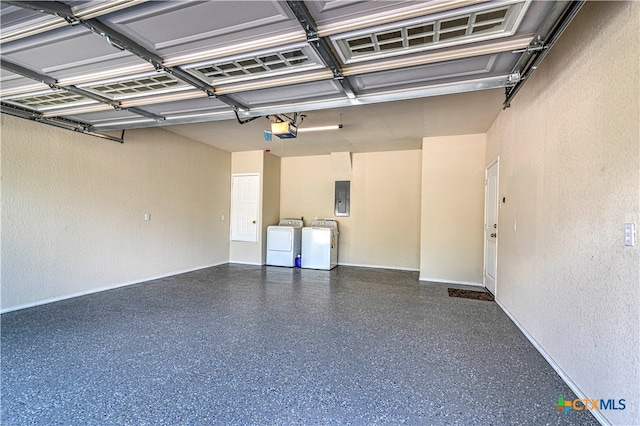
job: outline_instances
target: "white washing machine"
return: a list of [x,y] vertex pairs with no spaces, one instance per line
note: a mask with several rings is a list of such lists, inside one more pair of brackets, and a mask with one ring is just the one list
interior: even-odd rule
[[302,245],[301,264],[302,268],[330,270],[337,266],[338,262],[338,225],[336,221],[332,219],[313,220],[311,226],[302,228]]
[[304,222],[300,219],[281,219],[278,225],[269,226],[267,229],[267,254],[266,265],[291,267],[295,266],[295,260],[297,256],[301,254],[301,233]]

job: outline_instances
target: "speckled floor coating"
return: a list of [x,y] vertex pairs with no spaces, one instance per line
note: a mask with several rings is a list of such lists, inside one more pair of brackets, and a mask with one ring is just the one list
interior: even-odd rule
[[418,273],[341,266],[331,271],[320,271],[230,264],[5,314],[1,318],[1,424],[6,425],[209,425],[350,424],[471,425],[578,425],[597,424],[589,413],[575,411],[564,414],[553,408],[558,397],[576,398],[570,390],[494,302],[447,297],[447,285],[418,282]]

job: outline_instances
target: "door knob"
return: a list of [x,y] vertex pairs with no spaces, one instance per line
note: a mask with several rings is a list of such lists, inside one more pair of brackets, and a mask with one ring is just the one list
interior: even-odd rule
[[491,233],[490,236],[494,238],[498,235],[495,233]]

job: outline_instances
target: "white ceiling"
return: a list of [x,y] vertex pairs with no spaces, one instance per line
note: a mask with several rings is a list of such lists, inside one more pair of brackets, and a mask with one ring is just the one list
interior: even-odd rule
[[343,123],[343,129],[298,134],[296,139],[279,139],[274,136],[272,142],[266,142],[263,136],[264,130],[269,129],[267,119],[262,118],[240,126],[236,120],[215,121],[202,123],[167,126],[166,130],[206,143],[230,152],[267,149],[277,156],[321,155],[339,151],[362,152],[372,152],[396,150],[421,149],[422,137],[480,133],[486,132],[501,109],[505,93],[500,89],[489,90],[409,100],[313,111],[308,113],[303,126],[322,126]]
[[[2,112],[72,130],[114,139],[112,131],[156,126],[231,151],[267,149],[280,156],[325,154],[334,151],[360,152],[419,148],[423,136],[485,132],[504,104],[505,90],[514,92],[540,52],[547,48],[546,41],[567,13],[570,1],[497,0],[363,1],[350,0],[300,1],[269,0],[251,1],[184,1],[106,0],[50,2],[4,0],[0,5],[1,29],[0,40],[2,67],[0,93]],[[263,135],[270,122],[298,117],[294,113],[305,113],[304,122],[297,121],[298,128],[343,123],[343,129],[319,133],[300,133],[296,139],[265,141]]]

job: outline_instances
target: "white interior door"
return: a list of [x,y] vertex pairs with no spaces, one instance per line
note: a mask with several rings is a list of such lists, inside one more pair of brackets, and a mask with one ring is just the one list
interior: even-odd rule
[[260,196],[260,176],[257,174],[234,174],[232,177],[230,219],[230,240],[235,241],[258,242],[258,227]]
[[497,160],[486,169],[485,192],[485,202],[484,247],[484,285],[492,294],[496,294],[497,257],[498,227],[498,176],[499,161]]

